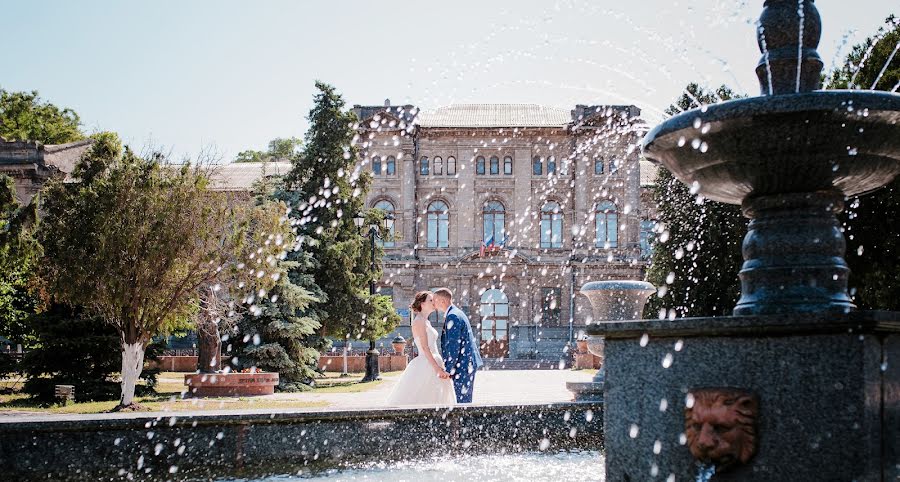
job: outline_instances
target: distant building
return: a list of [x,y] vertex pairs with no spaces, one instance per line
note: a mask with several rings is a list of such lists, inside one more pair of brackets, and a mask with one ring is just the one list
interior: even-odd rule
[[454,291],[457,305],[468,313],[482,345],[482,354],[490,358],[559,359],[574,335],[592,318],[590,305],[577,289],[587,281],[609,279],[643,279],[653,221],[652,199],[640,187],[651,181],[656,170],[639,162],[639,142],[645,131],[636,106],[577,106],[571,110],[535,105],[490,104],[486,105],[454,105],[420,113],[415,106],[354,106],[359,120],[360,168],[373,172],[374,182],[366,200],[368,207],[386,210],[395,216],[395,240],[385,242],[384,278],[379,283],[380,292],[393,297],[396,308],[406,315],[406,306],[416,291],[446,286]]
[[59,176],[66,177],[70,175],[77,161],[88,148],[93,141],[89,139],[58,145],[44,145],[36,142],[16,141],[10,141],[0,138],[0,174],[6,174],[14,180],[19,202],[26,205],[41,188],[45,182],[52,177]]

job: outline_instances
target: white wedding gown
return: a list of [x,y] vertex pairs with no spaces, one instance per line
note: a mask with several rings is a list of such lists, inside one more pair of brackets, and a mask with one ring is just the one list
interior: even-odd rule
[[443,359],[438,344],[438,333],[426,320],[416,319],[412,323],[422,323],[426,325],[427,341],[428,347],[421,347],[418,338],[415,342],[419,355],[410,362],[400,377],[396,385],[387,400],[387,405],[391,406],[410,405],[456,405],[456,397],[452,380],[439,378],[427,359],[427,350],[434,354],[435,359],[441,365]]

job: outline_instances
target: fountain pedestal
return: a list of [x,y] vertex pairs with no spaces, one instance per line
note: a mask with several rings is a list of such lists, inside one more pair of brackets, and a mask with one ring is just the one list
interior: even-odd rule
[[[687,434],[686,408],[695,401],[688,394],[699,388],[729,387],[749,391],[758,398],[759,414],[754,423],[752,440],[742,440],[754,445],[751,460],[717,475],[712,480],[770,481],[779,480],[846,480],[869,481],[896,480],[900,475],[900,317],[900,313],[878,312],[855,312],[841,315],[817,314],[723,317],[599,324],[590,327],[590,335],[605,337],[606,366],[604,427],[607,480],[663,480],[675,473],[675,480],[694,480],[698,470]],[[726,419],[717,426],[724,433],[718,447],[739,445],[728,439],[728,433],[743,433],[745,426],[729,426]]]

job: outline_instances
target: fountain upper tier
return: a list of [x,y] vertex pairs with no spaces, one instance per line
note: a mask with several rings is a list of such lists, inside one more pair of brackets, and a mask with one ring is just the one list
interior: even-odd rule
[[755,68],[763,97],[736,100],[707,106],[677,115],[656,127],[643,140],[643,152],[647,158],[661,163],[679,179],[710,199],[740,205],[747,199],[769,195],[837,190],[848,197],[884,186],[900,173],[900,95],[868,91],[819,91],[823,64],[816,49],[821,35],[821,19],[813,0],[766,0],[757,28],[757,40],[762,56]]
[[881,187],[900,173],[900,95],[867,91],[819,91],[729,101],[682,113],[657,126],[643,140],[645,157],[661,163],[683,182],[698,189],[700,194],[717,201],[740,205],[747,198],[776,194],[838,190],[848,197]]
[[712,200],[742,205],[745,216],[752,218],[743,245],[744,263],[740,272],[741,297],[732,313],[739,315],[790,313],[843,313],[856,309],[847,290],[849,269],[844,259],[846,245],[836,215],[843,210],[843,198],[883,187],[900,173],[900,94],[866,91],[816,91],[820,86],[822,62],[816,50],[821,32],[821,20],[812,0],[766,0],[756,35],[762,55],[756,70],[763,96],[706,106],[674,116],[651,131],[643,140],[643,155],[662,164],[696,192]]

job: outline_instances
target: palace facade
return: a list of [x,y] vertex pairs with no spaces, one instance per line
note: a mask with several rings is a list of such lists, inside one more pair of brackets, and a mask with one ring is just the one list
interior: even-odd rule
[[370,171],[375,179],[368,193],[367,206],[385,210],[395,217],[394,238],[385,242],[384,276],[379,285],[380,292],[392,297],[407,326],[398,330],[408,337],[408,303],[416,291],[444,286],[454,291],[456,304],[467,313],[481,341],[483,355],[490,358],[557,360],[566,358],[567,348],[591,316],[590,304],[577,290],[588,281],[610,279],[643,279],[654,215],[646,193],[641,193],[643,163],[645,184],[652,179],[651,166],[639,160],[639,142],[645,131],[638,107],[627,105],[597,106],[579,105],[570,110],[534,105],[454,105],[422,113],[412,105],[386,106],[353,106],[359,119],[358,142],[361,148],[357,169]]

